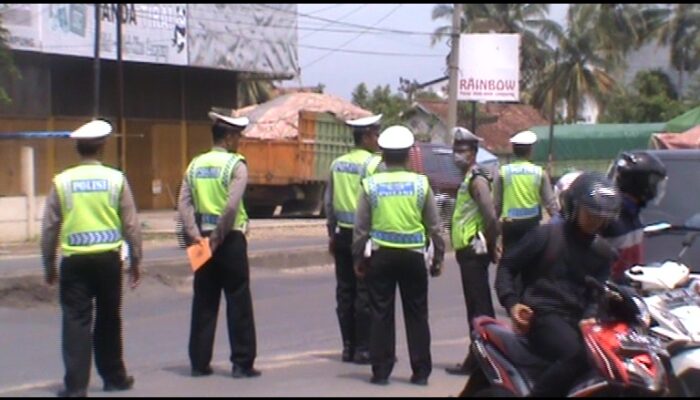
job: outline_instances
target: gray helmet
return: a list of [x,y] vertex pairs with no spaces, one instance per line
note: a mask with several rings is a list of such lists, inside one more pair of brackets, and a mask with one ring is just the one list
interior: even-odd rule
[[588,171],[580,174],[571,184],[567,192],[567,199],[564,205],[564,216],[567,221],[575,221],[578,208],[583,207],[593,214],[608,219],[615,219],[619,213],[621,205],[621,196],[618,189],[615,184],[601,173]]
[[456,126],[453,131],[454,142],[473,142],[477,144],[483,140],[481,137],[477,136],[467,129],[462,127]]

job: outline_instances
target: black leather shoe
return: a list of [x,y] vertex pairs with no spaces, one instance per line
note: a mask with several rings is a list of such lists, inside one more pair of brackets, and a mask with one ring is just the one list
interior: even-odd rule
[[353,352],[354,353],[352,349],[348,347],[344,347],[342,353],[342,361],[345,362],[353,362],[354,356]]
[[412,375],[410,379],[410,381],[411,383],[416,385],[427,386],[428,382],[428,378],[423,376]]
[[369,351],[356,351],[353,361],[357,364],[369,364],[370,362],[370,358]]
[[382,377],[372,376],[370,380],[370,383],[377,385],[387,385],[389,384],[388,377]]
[[232,369],[232,378],[248,378],[257,377],[261,375],[261,371],[254,368],[245,368],[235,365],[234,365]]
[[63,389],[57,392],[57,397],[87,397],[87,395],[86,390],[73,390]]
[[127,376],[123,381],[117,382],[112,382],[106,381],[104,384],[104,391],[123,391],[128,390],[132,388],[135,380],[134,380],[133,376]]
[[191,372],[191,376],[194,377],[198,377],[207,376],[213,374],[213,369],[209,366],[206,367],[201,369],[197,368],[192,368]]
[[445,368],[446,372],[453,375],[469,375],[469,371],[464,364],[458,364],[454,367],[449,367]]

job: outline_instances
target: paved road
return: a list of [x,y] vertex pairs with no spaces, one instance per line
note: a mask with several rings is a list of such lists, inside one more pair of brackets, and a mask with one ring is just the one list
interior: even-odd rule
[[[293,249],[301,249],[314,247],[325,246],[327,242],[326,238],[314,236],[304,236],[296,238],[286,238],[273,240],[253,240],[249,241],[249,254],[254,252],[274,250],[285,251]],[[20,275],[41,273],[41,260],[39,254],[29,254],[25,255],[4,255],[0,256],[0,275]],[[177,262],[179,261],[186,262],[186,255],[183,249],[178,248],[175,240],[170,240],[151,247],[151,246],[144,248],[144,266],[154,262],[158,263]]]
[[[340,340],[335,313],[334,274],[331,266],[285,269],[258,268],[252,271],[252,288],[258,336],[258,367],[263,370],[263,376],[252,380],[231,379],[223,304],[220,313],[213,366],[216,372],[212,377],[190,378],[187,350],[191,295],[191,278],[164,285],[153,278],[146,279],[138,289],[125,293],[125,352],[127,367],[136,379],[135,389],[127,392],[119,392],[119,396],[331,396],[335,397],[404,396],[445,396],[457,394],[465,382],[464,378],[446,374],[443,368],[461,360],[467,348],[465,309],[458,269],[453,256],[448,256],[443,276],[430,279],[429,303],[434,370],[428,387],[417,387],[409,383],[410,372],[400,302],[397,308],[397,362],[390,385],[382,388],[369,384],[370,367],[340,362]],[[0,372],[0,397],[52,396],[61,386],[63,371],[60,352],[60,311],[56,303],[27,309],[0,308]],[[101,382],[93,369],[89,396],[103,396]]]

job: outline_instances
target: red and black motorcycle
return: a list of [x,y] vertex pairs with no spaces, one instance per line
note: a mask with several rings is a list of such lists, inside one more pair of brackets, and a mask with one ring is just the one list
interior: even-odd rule
[[[669,361],[668,354],[659,341],[646,333],[650,318],[645,305],[632,291],[609,282],[604,285],[589,277],[586,283],[600,291],[598,312],[595,323],[584,324],[580,327],[592,367],[590,372],[579,378],[568,393],[567,397],[610,396],[660,396],[668,393],[668,372]],[[480,317],[475,320],[475,328],[472,334],[471,350],[479,361],[479,367],[470,376],[459,397],[475,397],[528,396],[539,375],[550,363],[539,357],[532,349],[525,336],[515,333],[510,326],[490,317]]]

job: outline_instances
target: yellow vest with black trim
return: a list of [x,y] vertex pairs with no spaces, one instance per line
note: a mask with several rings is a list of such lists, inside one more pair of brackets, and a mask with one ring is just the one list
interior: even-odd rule
[[384,247],[407,249],[424,248],[426,241],[425,228],[422,217],[422,213],[429,187],[428,180],[426,176],[406,171],[390,171],[377,173],[367,178],[362,181],[363,189],[370,199],[371,209],[371,225],[370,236],[372,241]]
[[122,224],[119,213],[121,195],[125,180],[124,176],[121,171],[98,164],[84,164],[66,170],[55,176],[53,181],[59,198],[62,218],[60,232],[60,244],[64,256],[93,254],[116,250],[122,245]]
[[542,167],[536,165],[526,160],[520,160],[500,167],[500,173],[503,191],[503,203],[502,207],[501,218],[520,219],[528,219],[540,216],[540,189],[543,171]]
[[362,179],[373,174],[381,161],[381,157],[371,153],[364,149],[355,149],[336,159],[331,165],[331,171],[333,182],[333,210],[338,225],[345,228],[352,228],[354,225],[354,218],[358,200],[358,192]]
[[470,170],[465,177],[458,190],[456,201],[451,224],[451,236],[452,246],[454,250],[459,250],[465,248],[470,245],[470,241],[483,225],[483,217],[479,211],[477,203],[473,199],[469,190],[470,183],[474,173]]
[[[186,174],[196,210],[200,218],[200,230],[205,231],[214,230],[228,202],[229,185],[232,178],[234,169],[239,162],[245,162],[244,156],[236,153],[232,153],[216,148],[193,159],[188,168]],[[231,229],[245,231],[248,220],[248,216],[241,198],[234,223]]]

